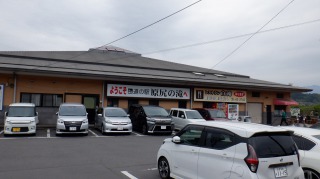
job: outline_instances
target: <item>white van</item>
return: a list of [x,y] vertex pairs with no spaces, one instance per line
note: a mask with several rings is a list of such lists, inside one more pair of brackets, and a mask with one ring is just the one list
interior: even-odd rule
[[36,110],[35,104],[31,103],[12,103],[14,104],[10,104],[7,112],[5,112],[4,125],[4,134],[5,136],[11,134],[32,134],[36,135],[36,125],[39,121],[38,118],[38,114]]

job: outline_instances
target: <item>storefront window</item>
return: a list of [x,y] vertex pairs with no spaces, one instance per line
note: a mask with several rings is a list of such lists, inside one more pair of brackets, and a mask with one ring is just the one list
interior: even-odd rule
[[179,100],[181,101],[178,101],[178,107],[181,108],[187,108],[187,101],[183,100]]
[[119,99],[117,98],[109,98],[107,101],[107,106],[110,107],[118,107],[119,105]]
[[61,104],[63,99],[63,95],[59,94],[43,94],[25,93],[21,93],[21,100],[19,101],[29,103],[33,103],[38,107],[57,107]]
[[152,105],[160,106],[159,105],[159,100],[157,100],[151,99],[153,100],[149,100],[149,104]]

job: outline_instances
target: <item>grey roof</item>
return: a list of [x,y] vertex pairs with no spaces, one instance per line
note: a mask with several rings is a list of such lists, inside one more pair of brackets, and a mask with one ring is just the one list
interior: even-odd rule
[[225,72],[165,61],[144,57],[140,54],[123,49],[114,47],[107,48],[105,47],[100,47],[86,51],[4,51],[0,52],[0,72],[23,74],[28,74],[56,76],[83,77],[83,78],[100,79],[118,82],[126,82],[158,84],[171,84],[177,86],[203,87],[218,88],[242,89],[280,91],[297,92],[312,91],[309,89],[288,85],[253,79],[248,76]]

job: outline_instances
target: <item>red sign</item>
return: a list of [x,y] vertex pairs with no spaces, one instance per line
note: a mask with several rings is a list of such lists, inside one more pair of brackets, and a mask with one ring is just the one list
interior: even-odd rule
[[245,93],[240,91],[236,91],[238,92],[234,92],[234,96],[239,97],[244,97],[245,95]]

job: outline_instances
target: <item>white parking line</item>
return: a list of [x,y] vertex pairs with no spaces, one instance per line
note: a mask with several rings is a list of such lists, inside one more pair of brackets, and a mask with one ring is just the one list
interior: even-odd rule
[[146,136],[135,132],[131,132],[137,136]]
[[47,138],[50,138],[50,129],[47,129]]
[[125,171],[121,171],[121,173],[122,173],[128,177],[128,178],[133,179],[139,179],[137,178],[129,173],[130,172]]
[[91,130],[89,130],[87,131],[91,132],[94,136],[99,137],[99,135],[98,135]]

